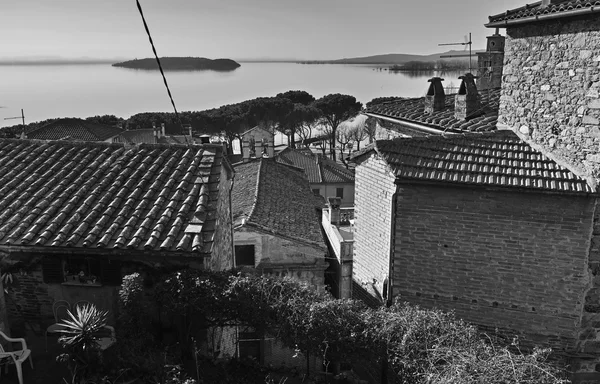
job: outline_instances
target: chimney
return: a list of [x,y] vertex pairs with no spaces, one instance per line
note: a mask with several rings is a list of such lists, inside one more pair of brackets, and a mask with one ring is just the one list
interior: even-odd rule
[[206,134],[202,135],[200,137],[201,144],[209,144],[210,142],[210,136]]
[[[165,123],[161,123],[161,132],[162,136],[166,136],[165,127]],[[160,138],[160,133],[159,136]]]
[[540,8],[542,9],[546,8],[551,5],[557,3],[558,3],[562,0],[542,0],[541,3]]
[[340,212],[341,198],[337,197],[329,197],[328,200],[329,204],[330,218],[330,224],[337,226],[340,224]]
[[425,99],[425,113],[430,114],[434,112],[441,111],[444,109],[445,103],[445,94],[442,82],[444,79],[437,77],[433,77],[427,81],[431,83]]
[[505,37],[500,35],[497,27],[495,34],[487,37],[487,47],[485,52],[478,52],[478,65],[477,88],[481,91],[489,89],[501,88],[503,70]]
[[455,97],[455,118],[459,120],[464,120],[478,114],[480,109],[480,99],[475,82],[476,77],[472,73],[468,73],[458,78],[462,80],[458,93]]
[[156,139],[158,137],[158,133],[156,125],[153,122],[152,130],[153,128],[153,135]]
[[189,127],[189,134],[190,138],[193,138],[193,131],[191,125]]

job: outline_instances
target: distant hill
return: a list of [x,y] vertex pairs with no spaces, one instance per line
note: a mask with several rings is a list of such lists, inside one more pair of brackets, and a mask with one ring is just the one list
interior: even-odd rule
[[[230,59],[213,59],[190,57],[162,57],[160,59],[161,65],[164,70],[205,70],[228,71],[234,70],[240,66],[240,64]],[[138,59],[112,64],[112,66],[136,69],[151,70],[158,70],[158,64],[154,58],[146,58],[144,59]]]
[[[457,50],[452,50],[446,52],[427,55],[403,54],[387,54],[353,58],[348,58],[326,61],[323,63],[338,64],[387,64],[391,65],[396,64],[403,64],[410,61],[436,61],[441,59],[440,56],[445,55],[468,55],[469,51]],[[473,60],[476,60],[476,52],[483,52],[483,50],[475,50],[472,52],[473,56]],[[469,57],[459,58],[448,58],[455,60],[468,60]]]

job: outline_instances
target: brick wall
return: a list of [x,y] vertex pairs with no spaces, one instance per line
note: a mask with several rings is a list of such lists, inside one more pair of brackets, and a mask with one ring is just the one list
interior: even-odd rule
[[576,348],[585,295],[590,286],[588,259],[595,202],[593,198],[543,194],[489,191],[483,189],[402,184],[398,190],[393,279],[394,295],[412,303],[448,310],[454,309],[459,317],[471,322],[492,328],[515,330],[534,343],[572,350]]
[[355,189],[355,224],[353,274],[355,282],[369,291],[374,279],[376,280],[375,288],[382,294],[384,280],[388,275],[391,231],[392,197],[396,188],[394,184],[395,178],[389,170],[386,163],[376,153],[371,153],[367,158],[360,159],[355,171],[355,178],[356,182]]
[[527,140],[539,145],[558,159],[585,174],[593,176],[596,180],[600,179],[600,155],[597,150],[600,142],[600,19],[593,15],[589,17],[564,19],[509,28],[507,34],[498,127],[514,130]]
[[225,270],[233,268],[232,225],[230,192],[233,185],[233,182],[228,174],[226,167],[222,164],[220,175],[217,208],[217,214],[215,226],[214,241],[212,257],[208,261],[208,268],[212,270]]

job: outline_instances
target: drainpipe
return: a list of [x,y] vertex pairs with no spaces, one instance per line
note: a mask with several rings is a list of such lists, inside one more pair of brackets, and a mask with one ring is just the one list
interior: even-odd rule
[[[398,192],[398,186],[396,186],[396,192],[392,195],[391,224],[390,242],[389,259],[387,293],[387,299],[385,304],[388,308],[393,304],[392,291],[393,274],[392,271],[394,259],[394,252],[396,225],[397,204],[396,204]],[[388,362],[387,347],[382,360],[381,370],[381,384],[388,384]]]

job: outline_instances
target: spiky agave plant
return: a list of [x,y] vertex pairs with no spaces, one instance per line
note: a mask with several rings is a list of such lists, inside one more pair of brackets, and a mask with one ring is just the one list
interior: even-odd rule
[[69,318],[64,320],[59,324],[63,327],[60,332],[63,333],[59,340],[63,347],[76,351],[84,352],[97,349],[98,346],[99,332],[103,330],[107,321],[108,312],[100,310],[92,304],[77,306],[75,315],[70,311],[66,312]]

